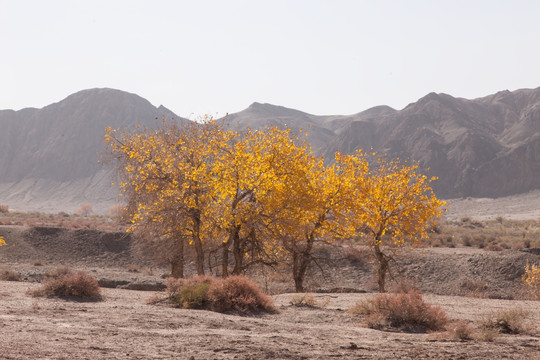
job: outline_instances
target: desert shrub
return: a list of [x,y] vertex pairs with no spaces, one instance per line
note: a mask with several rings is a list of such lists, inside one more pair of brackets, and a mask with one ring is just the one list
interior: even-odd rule
[[318,307],[318,303],[314,296],[311,294],[294,294],[290,299],[289,301],[290,305],[298,307]]
[[447,332],[453,340],[469,340],[473,338],[474,328],[471,324],[466,321],[462,320],[449,324],[447,327]]
[[481,248],[481,249],[485,247],[486,238],[485,235],[475,235],[473,238],[473,244],[479,248]]
[[464,296],[479,297],[485,297],[487,292],[489,288],[487,283],[483,281],[466,279],[460,283],[460,295]]
[[209,290],[208,296],[210,300],[212,310],[219,312],[233,312],[243,314],[249,314],[263,312],[267,312],[272,313],[277,311],[271,298],[262,292],[258,286],[244,276],[231,276],[213,283]]
[[70,272],[66,274],[53,277],[46,278],[39,289],[30,292],[31,295],[35,297],[49,297],[72,298],[80,300],[98,300],[102,299],[99,285],[96,279],[90,275],[82,271]]
[[365,315],[366,322],[369,327],[377,329],[394,328],[409,332],[424,332],[430,330],[435,331],[443,329],[448,322],[448,318],[443,310],[439,307],[434,307],[424,302],[421,293],[416,290],[412,290],[406,293],[390,294],[380,294],[370,299],[355,304],[348,312],[357,315]]
[[484,250],[489,251],[503,251],[503,247],[500,245],[496,243],[490,242],[486,247],[485,245]]
[[256,284],[241,276],[231,276],[225,279],[217,279],[206,276],[198,276],[187,279],[180,279],[168,278],[166,282],[166,289],[169,299],[179,306],[186,309],[206,309],[222,313],[229,312],[244,314],[250,314],[262,312],[273,312],[277,311],[271,298],[263,293]]
[[76,210],[77,214],[85,217],[89,215],[93,212],[93,209],[91,205],[86,203],[85,204],[81,204],[80,207]]
[[121,205],[114,205],[109,207],[109,213],[110,217],[121,220],[124,214],[124,207]]
[[531,332],[532,328],[530,323],[527,319],[530,313],[521,309],[513,309],[511,310],[500,310],[489,314],[480,319],[479,324],[479,328],[487,330],[493,330],[499,333],[512,334],[527,334]]
[[5,214],[9,213],[9,207],[8,205],[4,205],[0,204],[0,213]]
[[166,289],[169,299],[178,306],[185,309],[201,309],[208,308],[208,292],[210,285],[214,280],[213,278],[206,276],[196,276],[191,278],[186,279],[178,278],[180,279],[169,277],[166,281]]
[[534,265],[527,264],[525,269],[525,273],[522,278],[526,285],[530,293],[533,298],[540,299],[540,267]]
[[20,274],[14,271],[7,269],[0,271],[0,280],[7,281],[21,281],[21,277]]
[[472,246],[472,244],[470,236],[466,235],[463,235],[461,238],[461,240],[464,246],[468,247]]

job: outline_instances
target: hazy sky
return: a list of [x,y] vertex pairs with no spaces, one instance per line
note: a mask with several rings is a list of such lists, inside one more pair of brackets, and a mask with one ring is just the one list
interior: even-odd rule
[[138,94],[157,106],[162,104],[182,116],[207,114],[218,115],[240,111],[255,101],[282,105],[315,114],[351,114],[383,103],[399,109],[432,91],[447,93],[457,97],[475,98],[506,89],[535,88],[540,86],[540,0],[467,0],[326,1],[312,0],[214,0],[169,1],[77,0],[0,0],[0,109],[18,109],[26,107],[43,107],[85,88],[110,87]]

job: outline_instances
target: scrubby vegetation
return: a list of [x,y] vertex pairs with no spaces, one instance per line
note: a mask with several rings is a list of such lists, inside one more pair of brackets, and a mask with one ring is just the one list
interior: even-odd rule
[[28,293],[35,297],[58,297],[67,299],[86,300],[101,300],[102,297],[99,285],[96,279],[85,272],[81,271],[76,272],[67,267],[58,267],[58,268],[46,275],[46,277],[43,281],[41,287]]
[[540,299],[540,267],[533,264],[527,264],[525,270],[525,274],[523,275],[523,279],[528,288],[529,291],[532,297],[536,299]]
[[526,311],[519,309],[513,309],[511,310],[502,310],[493,312],[481,318],[478,325],[479,329],[490,331],[495,331],[496,333],[511,334],[528,334],[534,331],[528,319],[530,314]]
[[12,270],[7,269],[3,269],[5,270],[0,271],[0,280],[7,281],[21,281],[22,279],[19,273]]
[[379,294],[367,300],[356,303],[349,311],[352,315],[363,315],[366,323],[370,328],[381,329],[392,328],[410,332],[416,332],[435,331],[444,329],[449,320],[445,313],[441,308],[432,306],[424,302],[421,293],[417,290],[409,290],[411,291],[392,294]]
[[197,276],[186,279],[167,278],[167,291],[168,297],[175,305],[185,309],[205,309],[223,313],[252,314],[263,312],[267,312],[272,313],[277,311],[271,298],[263,293],[258,286],[243,276],[233,276],[223,279],[219,279],[207,276]]

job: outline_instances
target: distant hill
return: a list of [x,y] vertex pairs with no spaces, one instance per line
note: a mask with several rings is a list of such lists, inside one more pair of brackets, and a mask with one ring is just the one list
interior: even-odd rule
[[157,108],[146,100],[136,95],[117,90],[107,89],[92,89],[78,92],[57,103],[52,104],[41,109],[28,108],[19,111],[5,110],[0,111],[0,203],[19,209],[47,211],[73,211],[82,203],[91,203],[96,211],[105,212],[117,196],[118,190],[111,186],[111,169],[102,168],[100,161],[104,148],[104,136],[106,127],[129,129],[139,125],[151,127],[157,124],[156,117],[177,118],[175,114],[161,106]]
[[[331,161],[335,152],[351,153],[360,148],[416,161],[431,174],[440,177],[434,186],[438,195],[445,198],[462,197],[496,197],[521,193],[540,188],[540,88],[503,92],[473,100],[455,98],[449,95],[431,93],[399,111],[386,106],[378,106],[356,114],[320,116],[269,104],[254,103],[245,110],[227,116],[226,121],[231,126],[241,128],[261,128],[274,125],[309,131],[307,139],[316,153]],[[0,203],[24,210],[57,211],[74,211],[82,203],[90,203],[98,212],[104,212],[115,202],[118,190],[111,185],[111,170],[100,165],[100,155],[104,149],[103,135],[106,127],[129,129],[137,125],[152,127],[159,123],[154,119],[164,117],[185,121],[163,106],[156,107],[137,95],[111,89],[91,89],[76,93],[59,102],[40,109],[0,110]]]
[[496,197],[521,193],[540,188],[540,88],[532,90],[503,91],[483,98],[472,100],[456,98],[449,95],[431,93],[400,111],[352,121],[346,125],[324,150],[325,157],[330,158],[335,151],[350,152],[360,148],[373,150],[388,155],[417,161],[432,174],[440,178],[434,186],[440,197]]

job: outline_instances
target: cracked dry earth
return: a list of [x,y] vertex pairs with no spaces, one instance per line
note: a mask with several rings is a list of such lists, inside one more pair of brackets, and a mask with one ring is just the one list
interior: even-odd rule
[[[540,359],[540,340],[538,333],[531,335],[500,335],[492,342],[476,340],[457,341],[440,334],[415,334],[374,330],[365,327],[361,318],[350,315],[347,311],[356,301],[366,298],[374,294],[315,294],[316,299],[325,307],[299,307],[290,305],[291,293],[273,296],[280,313],[249,317],[227,315],[205,311],[175,309],[164,305],[147,305],[146,300],[154,293],[120,289],[102,289],[104,302],[77,302],[43,298],[33,298],[26,295],[27,289],[38,287],[38,283],[12,282],[1,281],[0,286],[0,359],[335,359]],[[472,298],[450,296],[424,295],[425,301],[442,307],[451,319],[472,321],[494,310],[518,308],[529,311],[533,327],[538,329],[540,325],[539,302]]]

